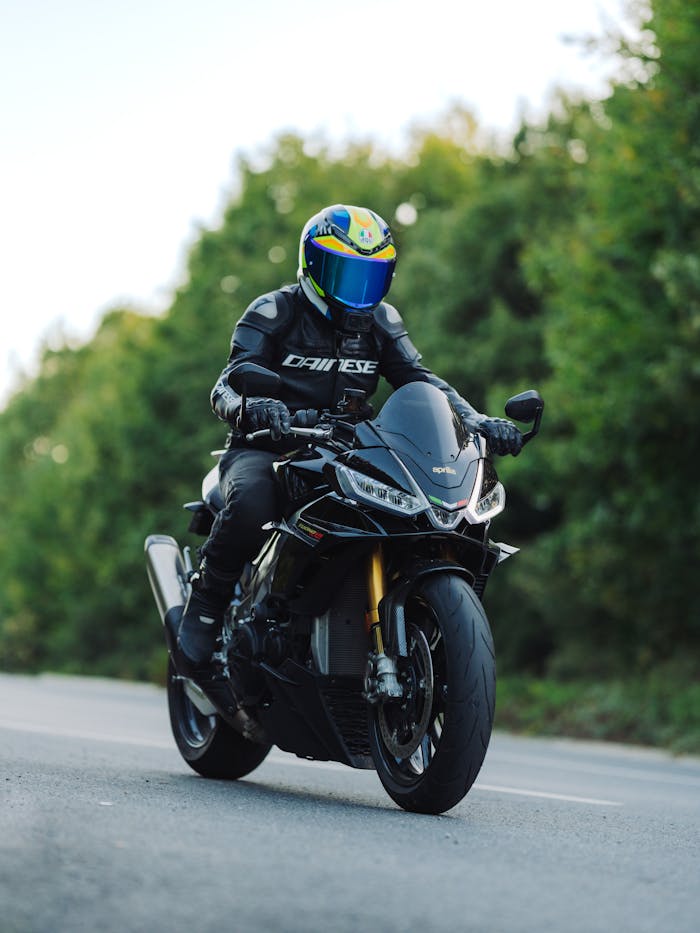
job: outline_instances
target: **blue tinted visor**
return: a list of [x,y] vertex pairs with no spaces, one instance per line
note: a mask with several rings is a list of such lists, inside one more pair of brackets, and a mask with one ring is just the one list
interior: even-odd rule
[[346,306],[357,309],[370,309],[377,305],[388,293],[391,283],[395,265],[395,259],[377,259],[349,255],[326,249],[310,239],[305,245],[305,255],[308,273],[313,280],[328,298]]

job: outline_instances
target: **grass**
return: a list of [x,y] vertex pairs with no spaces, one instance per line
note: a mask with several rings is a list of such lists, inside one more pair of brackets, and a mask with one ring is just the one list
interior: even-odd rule
[[676,679],[672,675],[659,672],[642,678],[599,681],[563,681],[512,676],[499,677],[495,727],[516,733],[616,741],[665,748],[676,754],[700,754],[700,684]]

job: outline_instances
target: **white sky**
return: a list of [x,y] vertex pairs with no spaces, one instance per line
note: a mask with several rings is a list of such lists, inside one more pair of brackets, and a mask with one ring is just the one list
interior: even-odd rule
[[233,183],[233,159],[238,151],[252,153],[282,129],[324,133],[330,140],[371,136],[395,145],[411,121],[431,119],[456,99],[470,106],[485,129],[512,130],[524,109],[530,116],[545,113],[548,90],[554,85],[603,93],[605,65],[560,40],[563,34],[600,34],[606,22],[622,23],[621,0],[369,0],[341,3],[325,0],[87,0],[0,0],[0,405],[22,371],[31,371],[39,344],[61,332],[80,340],[89,337],[103,311],[122,302],[157,310],[167,307],[174,285],[181,279],[186,251],[201,225],[214,226]]

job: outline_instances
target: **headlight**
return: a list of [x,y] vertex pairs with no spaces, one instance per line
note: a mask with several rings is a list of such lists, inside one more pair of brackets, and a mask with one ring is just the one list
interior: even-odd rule
[[487,461],[481,460],[473,493],[465,510],[467,518],[473,523],[479,524],[491,519],[505,508],[505,490],[502,484],[498,481],[496,473],[492,465]]
[[[433,524],[436,528],[447,530],[452,530],[460,523],[465,516],[465,506],[467,499],[461,502],[450,504],[444,502],[436,497],[429,496],[432,506],[429,513]],[[447,509],[443,506],[449,506]]]
[[490,519],[502,511],[505,506],[505,489],[499,481],[494,488],[484,496],[478,499],[472,509],[471,505],[466,509],[468,517],[473,517],[476,523],[482,523]]
[[488,461],[480,460],[471,499],[450,503],[433,496],[428,496],[432,506],[429,513],[434,526],[439,529],[452,530],[465,518],[473,524],[480,524],[489,520],[502,511],[505,506],[505,489],[498,479],[492,465]]
[[427,509],[427,503],[421,494],[413,495],[383,483],[371,477],[351,469],[339,463],[336,467],[336,474],[343,492],[350,497],[357,498],[388,510],[405,515],[414,515]]

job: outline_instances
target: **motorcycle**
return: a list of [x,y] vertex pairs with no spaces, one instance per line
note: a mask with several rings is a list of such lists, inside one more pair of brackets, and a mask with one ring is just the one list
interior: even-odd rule
[[[489,523],[505,507],[505,494],[481,434],[468,434],[444,393],[429,383],[414,382],[395,390],[373,420],[362,420],[365,392],[349,389],[335,412],[324,412],[316,427],[291,427],[301,446],[273,464],[286,506],[281,518],[266,525],[267,541],[238,581],[212,661],[217,676],[206,689],[177,673],[172,656],[193,570],[189,555],[171,536],[151,535],[145,541],[148,574],[170,653],[167,692],[172,732],[181,755],[192,769],[205,777],[237,779],[256,769],[274,745],[305,759],[338,761],[354,768],[375,769],[388,795],[405,810],[437,814],[452,808],[467,794],[484,762],[494,719],[496,673],[493,640],[481,600],[493,569],[518,549],[489,539]],[[280,377],[254,363],[242,363],[231,373],[230,384],[242,395],[242,412],[248,396],[274,395]],[[185,505],[193,514],[190,530],[206,535],[222,503],[216,465],[202,482],[202,500]],[[531,389],[508,400],[505,409],[509,418],[534,425],[524,437],[525,443],[537,434],[545,402]],[[246,436],[252,442],[270,431],[259,431]]]

